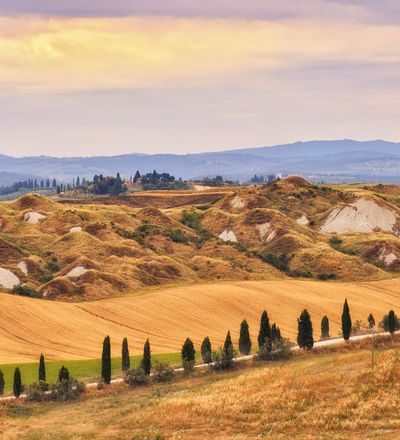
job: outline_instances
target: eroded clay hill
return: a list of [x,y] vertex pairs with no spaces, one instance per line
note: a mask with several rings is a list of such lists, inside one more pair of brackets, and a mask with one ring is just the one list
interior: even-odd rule
[[27,195],[14,202],[0,203],[0,288],[6,291],[17,285],[25,285],[46,298],[70,300],[106,298],[113,295],[134,292],[149,286],[195,281],[283,279],[289,277],[335,279],[348,281],[387,279],[400,270],[400,224],[399,220],[400,192],[397,186],[356,186],[339,188],[314,185],[299,177],[290,177],[266,186],[198,192],[167,192],[108,199],[62,203],[35,195]]

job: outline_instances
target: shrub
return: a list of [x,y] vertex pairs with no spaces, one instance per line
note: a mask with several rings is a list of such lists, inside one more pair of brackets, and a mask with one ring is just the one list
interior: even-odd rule
[[200,231],[201,229],[201,221],[203,217],[203,214],[196,212],[190,212],[185,210],[182,215],[182,217],[180,221],[183,225],[187,226],[196,231]]
[[138,386],[142,386],[147,385],[148,381],[149,381],[148,377],[142,367],[138,367],[130,370],[126,372],[124,380],[131,388],[134,388]]
[[220,350],[212,353],[212,362],[211,367],[215,370],[222,370],[231,369],[234,367],[233,354],[233,350],[227,352],[223,349]]
[[60,271],[60,267],[58,263],[54,261],[51,261],[46,264],[46,269],[54,273]]
[[154,375],[154,379],[158,382],[163,383],[171,381],[173,378],[175,373],[174,369],[170,366],[169,362],[165,361],[166,362],[160,361],[156,361],[154,366],[152,370]]
[[26,397],[27,401],[30,401],[41,402],[49,399],[49,397],[40,385],[41,384],[35,382],[35,383],[30,384],[26,389]]
[[368,324],[370,329],[371,327],[371,329],[375,327],[375,320],[371,312],[368,317]]
[[388,314],[388,320],[387,318],[388,327],[388,331],[392,334],[395,332],[398,321],[397,316],[396,316],[394,311],[392,310],[390,310]]
[[[383,318],[381,322],[379,323],[379,327],[385,331],[385,332],[389,332],[389,318],[387,313]],[[395,330],[399,330],[400,328],[400,323],[398,319],[396,314],[394,314],[395,326]]]
[[329,240],[330,245],[335,246],[340,246],[342,244],[342,240],[338,237],[339,236],[333,235]]
[[280,338],[272,341],[271,351],[269,348],[267,344],[266,344],[260,349],[258,354],[258,358],[262,360],[276,360],[287,359],[292,356],[292,352],[291,348],[292,346],[288,338]]
[[16,295],[34,298],[40,298],[41,296],[36,290],[25,285],[17,285],[13,287],[12,292],[12,293]]
[[69,382],[70,380],[69,370],[63,365],[59,371],[59,375],[58,380],[60,382]]
[[78,381],[75,379],[70,378],[69,381],[64,380],[51,385],[49,395],[49,400],[64,402],[68,401],[75,400],[84,392],[85,386],[83,382]]
[[53,275],[50,273],[44,273],[39,277],[39,281],[41,284],[45,284],[53,280]]
[[324,281],[330,280],[334,280],[337,279],[337,275],[333,273],[321,273],[319,274],[318,275],[318,279]]

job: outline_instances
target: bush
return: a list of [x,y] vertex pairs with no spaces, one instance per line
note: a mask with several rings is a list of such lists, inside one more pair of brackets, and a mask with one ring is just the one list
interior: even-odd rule
[[174,369],[170,366],[169,362],[165,361],[166,362],[160,361],[156,361],[152,371],[154,375],[154,379],[158,382],[163,383],[171,381],[173,378],[175,373]]
[[342,241],[338,236],[334,235],[330,238],[329,243],[332,246],[340,246],[342,243]]
[[334,280],[338,278],[337,277],[336,274],[332,273],[320,273],[322,274],[318,274],[318,279],[324,281],[330,280]]
[[80,382],[75,379],[71,379],[68,381],[64,380],[55,384],[51,385],[49,395],[49,400],[64,402],[68,401],[75,400],[84,392],[85,386],[83,382]]
[[130,370],[126,372],[124,380],[131,388],[135,388],[135,387],[147,385],[149,380],[148,377],[149,376],[145,374],[145,372],[142,367],[138,367]]
[[40,298],[41,296],[36,290],[25,285],[17,285],[13,287],[12,292],[12,293],[16,295],[34,298]]
[[60,267],[57,262],[51,261],[46,264],[46,269],[54,273],[54,272],[58,272],[60,271]]
[[185,375],[188,375],[192,373],[194,369],[195,362],[190,360],[187,360],[185,359],[182,364],[184,371]]
[[39,277],[39,281],[41,284],[45,284],[53,280],[53,275],[50,273],[44,273]]
[[35,382],[35,383],[30,384],[26,389],[26,397],[27,401],[41,402],[49,399],[49,395],[44,391],[40,385],[40,384]]
[[264,344],[259,350],[258,354],[258,358],[262,360],[276,360],[287,359],[292,356],[291,344],[288,338],[280,338],[272,341],[271,350],[269,350],[268,344]]
[[59,375],[58,380],[60,382],[69,382],[70,380],[69,370],[63,365],[59,371]]
[[212,358],[213,364],[212,362],[211,367],[215,370],[225,370],[234,368],[234,364],[233,357],[234,353],[230,350],[227,351],[223,349],[220,350],[212,353]]
[[203,214],[196,212],[194,212],[184,211],[180,220],[180,221],[183,225],[187,226],[196,231],[200,231],[201,229],[201,221],[203,217]]

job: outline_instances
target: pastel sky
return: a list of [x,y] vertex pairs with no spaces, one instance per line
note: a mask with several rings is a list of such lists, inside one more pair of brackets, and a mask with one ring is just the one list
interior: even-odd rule
[[314,139],[382,139],[400,141],[400,0],[201,0],[0,0],[0,153],[18,156],[43,154],[61,156],[130,153],[187,153],[269,145]]

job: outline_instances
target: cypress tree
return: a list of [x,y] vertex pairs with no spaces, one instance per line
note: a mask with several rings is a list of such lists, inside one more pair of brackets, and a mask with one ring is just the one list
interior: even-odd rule
[[210,363],[211,359],[211,355],[212,351],[211,343],[209,337],[205,337],[202,343],[201,348],[201,353],[203,361],[203,362],[208,363]]
[[300,316],[298,320],[298,334],[297,341],[300,348],[308,349],[308,350],[312,348],[314,343],[313,337],[313,333],[312,324],[309,313],[308,313],[307,309],[304,309]]
[[102,365],[101,376],[106,384],[109,384],[111,380],[111,358],[110,337],[106,336],[103,342],[102,361]]
[[264,310],[261,317],[260,324],[260,328],[258,336],[258,345],[260,350],[262,348],[264,344],[268,344],[268,351],[272,350],[271,349],[271,332],[268,315],[266,311],[267,310]]
[[1,396],[4,392],[4,388],[5,384],[3,372],[0,369],[0,394]]
[[122,348],[122,371],[128,371],[130,368],[130,358],[129,354],[128,341],[126,337],[123,339]]
[[371,329],[375,327],[375,320],[371,312],[368,317],[368,320],[369,326]]
[[281,333],[279,327],[278,328],[274,322],[273,325],[271,327],[271,342],[279,341],[281,338]]
[[14,372],[13,391],[15,397],[19,399],[20,393],[21,395],[22,385],[20,369],[17,367],[16,367]]
[[146,375],[150,375],[151,367],[151,353],[149,339],[147,339],[144,345],[143,357],[141,361],[141,366],[144,371]]
[[187,361],[188,362],[194,362],[195,360],[195,351],[193,343],[190,338],[187,338],[182,347],[181,352],[181,357],[183,362]]
[[321,323],[321,339],[328,339],[329,337],[329,320],[326,315],[322,318]]
[[39,368],[38,377],[39,381],[46,381],[46,377],[45,364],[44,357],[42,353],[40,356]]
[[238,342],[240,354],[247,355],[250,353],[252,344],[251,341],[249,331],[249,326],[246,320],[243,320],[241,324],[240,331],[239,344]]
[[343,337],[345,340],[349,340],[351,332],[352,324],[348,303],[346,298],[343,306],[342,319],[342,329]]
[[69,372],[69,370],[63,365],[59,371],[59,375],[58,380],[60,382],[69,382],[70,377]]
[[388,314],[388,321],[387,319],[388,325],[388,331],[392,334],[394,333],[396,329],[397,319],[394,311],[392,310],[390,310]]
[[228,331],[224,344],[223,351],[227,354],[228,354],[232,353],[233,356],[233,347],[233,346],[231,338],[230,331]]

